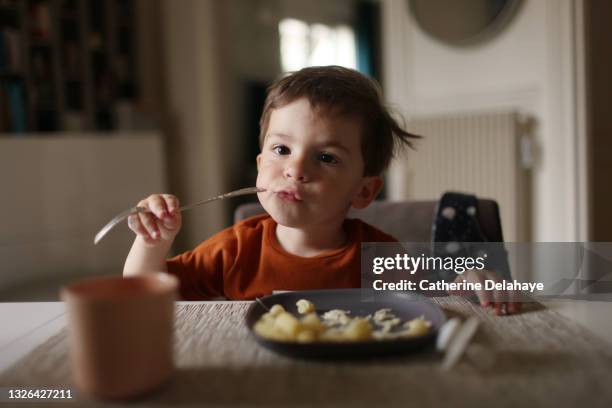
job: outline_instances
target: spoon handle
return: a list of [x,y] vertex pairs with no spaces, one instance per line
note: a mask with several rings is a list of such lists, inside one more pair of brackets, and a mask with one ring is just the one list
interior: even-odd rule
[[[180,212],[192,209],[201,205],[216,201],[238,196],[257,193],[265,191],[265,189],[257,187],[251,187],[247,188],[244,188],[216,196],[194,203],[179,207]],[[96,244],[117,225],[126,219],[131,215],[151,211],[146,208],[136,206],[122,212],[116,216],[103,227],[100,230],[95,236],[94,241],[94,245]]]

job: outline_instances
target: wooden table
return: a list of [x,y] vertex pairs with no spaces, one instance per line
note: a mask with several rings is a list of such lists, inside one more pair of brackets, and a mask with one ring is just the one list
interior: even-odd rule
[[[78,393],[75,401],[63,402],[63,406],[180,406],[205,404],[209,406],[361,406],[365,407],[392,406],[489,406],[494,407],[541,406],[562,407],[569,406],[612,407],[612,354],[610,347],[580,326],[555,312],[533,303],[522,315],[498,317],[460,298],[447,297],[435,299],[449,315],[478,316],[483,322],[473,344],[481,357],[477,362],[463,361],[452,371],[445,372],[440,369],[441,356],[432,349],[408,355],[352,361],[318,361],[298,360],[277,355],[259,346],[250,336],[242,321],[250,302],[184,302],[176,305],[175,352],[177,371],[167,384],[153,393],[134,401],[122,402],[96,401]],[[16,387],[75,388],[71,385],[65,319],[55,334],[0,374],[0,388]]]

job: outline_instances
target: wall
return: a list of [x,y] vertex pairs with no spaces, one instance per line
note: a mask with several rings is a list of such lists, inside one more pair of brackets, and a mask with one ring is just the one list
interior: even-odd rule
[[[182,203],[195,202],[224,191],[227,184],[225,172],[226,165],[222,148],[223,128],[218,100],[222,92],[219,86],[219,74],[223,67],[218,57],[219,47],[217,31],[218,27],[216,2],[211,0],[182,0],[179,7],[172,0],[161,0],[161,12],[163,29],[162,44],[164,55],[165,88],[168,116],[165,127],[169,160],[170,192],[178,196]],[[222,203],[214,203],[204,208],[186,213],[183,219],[183,229],[177,238],[175,249],[180,251],[190,248],[224,227],[225,209]]]
[[[580,136],[575,89],[576,77],[576,48],[574,44],[574,2],[570,0],[525,0],[514,19],[504,31],[484,44],[461,48],[447,46],[424,34],[409,15],[406,0],[383,0],[383,26],[386,96],[406,117],[428,114],[510,109],[531,117],[535,120],[536,161],[533,170],[533,201],[531,205],[534,223],[531,235],[534,241],[570,241],[580,239],[584,233],[585,210],[577,198],[580,190],[579,169],[583,152],[576,148]],[[390,172],[390,197],[398,199],[404,179],[402,162],[398,162]]]
[[101,275],[121,275],[126,257],[135,236],[125,225],[119,225],[94,247],[93,240],[96,232],[115,215],[136,203],[143,195],[167,188],[161,134],[157,132],[65,133],[60,135],[30,134],[20,137],[0,134],[0,161],[3,167],[0,178],[4,198],[0,203],[0,257],[3,265],[0,277],[0,300],[57,300],[60,286],[72,280]]

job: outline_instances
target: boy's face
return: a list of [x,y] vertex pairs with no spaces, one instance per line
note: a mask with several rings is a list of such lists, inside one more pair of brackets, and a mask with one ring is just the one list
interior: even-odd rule
[[334,225],[342,221],[351,205],[357,208],[364,208],[372,201],[382,186],[380,177],[363,177],[364,165],[360,143],[361,126],[359,121],[349,117],[326,115],[312,109],[307,98],[302,98],[275,110],[271,114],[261,154],[257,157],[258,174],[257,185],[268,190],[258,194],[261,204],[277,223],[293,228]]

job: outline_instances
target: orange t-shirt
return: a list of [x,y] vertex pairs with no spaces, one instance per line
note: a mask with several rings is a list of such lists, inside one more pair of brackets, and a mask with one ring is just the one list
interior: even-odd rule
[[361,283],[360,251],[362,242],[398,242],[393,237],[358,219],[346,219],[343,225],[349,241],[344,247],[312,257],[301,257],[289,253],[282,248],[276,237],[276,222],[268,215],[259,215],[240,222],[220,232],[203,242],[194,249],[167,260],[168,272],[178,277],[180,282],[180,296],[186,300],[203,300],[218,297],[224,297],[231,300],[250,299],[270,294],[274,290],[300,290],[334,288],[359,288]]

